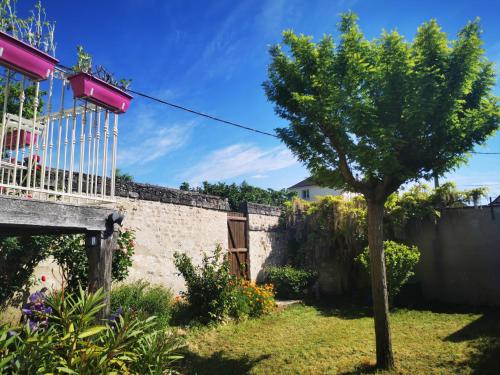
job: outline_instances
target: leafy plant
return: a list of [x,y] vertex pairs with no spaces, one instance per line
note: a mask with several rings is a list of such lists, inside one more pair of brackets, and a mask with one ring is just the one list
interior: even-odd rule
[[281,267],[268,267],[265,271],[267,280],[276,288],[276,295],[280,298],[290,299],[295,298],[302,298],[308,289],[316,279],[316,273],[306,270],[295,268],[289,265]]
[[17,306],[25,301],[29,294],[29,290],[33,283],[32,276],[35,268],[39,262],[46,258],[49,254],[49,249],[51,241],[50,237],[42,236],[25,236],[21,237],[10,237],[0,240],[0,310],[8,305],[13,305]]
[[152,285],[144,281],[139,281],[132,283],[119,285],[111,290],[111,310],[116,312],[120,310],[134,315],[141,319],[146,319],[152,316],[156,316],[156,320],[161,327],[167,327],[169,323],[172,314],[173,296],[171,290],[159,285]]
[[267,284],[259,286],[254,282],[248,280],[236,279],[234,281],[233,302],[231,312],[231,316],[238,318],[242,318],[246,316],[257,317],[268,314],[274,310],[276,306],[274,288],[272,284]]
[[55,56],[56,44],[54,39],[55,27],[55,22],[48,21],[46,18],[46,12],[39,0],[35,5],[35,9],[30,11],[31,15],[25,19],[18,17],[16,10],[16,0],[2,0],[0,3],[0,30],[10,33],[15,38],[25,42],[34,47]]
[[436,21],[432,20],[419,27],[413,40],[406,39],[396,31],[381,33],[380,37],[368,40],[361,31],[354,12],[343,13],[338,25],[339,37],[335,44],[331,35],[326,35],[316,44],[312,37],[296,34],[290,30],[283,33],[283,46],[273,45],[270,49],[271,62],[268,69],[268,80],[263,84],[268,99],[275,104],[275,112],[287,122],[287,126],[276,130],[279,137],[308,168],[316,181],[322,185],[356,192],[364,196],[367,202],[368,238],[373,260],[372,275],[374,313],[378,367],[385,369],[394,368],[383,258],[383,225],[384,205],[388,197],[405,183],[440,176],[466,161],[468,153],[481,144],[498,129],[500,121],[500,106],[494,93],[495,71],[485,54],[479,21],[470,22],[459,31],[455,40],[449,40]]
[[[31,278],[35,268],[41,261],[51,256],[61,268],[63,277],[68,288],[73,291],[77,290],[79,285],[86,288],[88,281],[88,260],[85,252],[84,239],[83,235],[63,235],[61,236],[30,236],[10,237],[0,240],[0,309],[8,305],[18,305],[25,301],[29,293],[29,288],[33,284]],[[112,267],[112,280],[121,281],[127,277],[131,266],[135,245],[135,234],[133,230],[127,229],[120,229],[118,237],[118,250],[114,252]]]
[[240,185],[234,184],[227,184],[223,182],[211,183],[204,181],[200,187],[191,188],[188,182],[183,182],[179,188],[185,191],[191,191],[227,198],[230,206],[232,210],[239,210],[244,202],[248,202],[264,204],[275,206],[281,206],[295,195],[295,193],[289,192],[284,189],[279,190],[269,189],[264,189],[253,186],[244,181]]
[[144,319],[138,319],[128,315],[116,317],[112,320],[96,322],[96,316],[103,306],[104,296],[101,289],[94,294],[88,294],[80,288],[76,294],[66,294],[58,291],[47,297],[44,303],[52,309],[48,324],[33,331],[28,324],[9,333],[0,328],[0,369],[7,373],[24,374],[51,373],[81,374],[116,373],[139,374],[165,374],[174,373],[173,364],[182,357],[174,353],[183,345],[182,340],[172,333],[157,328],[155,317]]
[[[409,246],[392,241],[384,241],[384,253],[386,268],[389,299],[392,302],[394,298],[399,292],[401,288],[414,274],[414,269],[420,258],[420,252],[416,246]],[[365,270],[369,273],[370,271],[370,256],[368,246],[356,259],[358,263],[362,265]]]
[[209,321],[222,321],[229,313],[232,301],[231,298],[233,275],[231,277],[229,263],[221,246],[219,244],[211,257],[204,253],[201,266],[195,266],[191,258],[185,254],[174,252],[174,263],[179,272],[185,279],[187,290],[184,294],[188,301],[195,316],[206,322]]
[[73,70],[75,73],[82,72],[90,74],[95,76],[102,80],[111,85],[119,88],[123,90],[127,90],[130,86],[132,81],[129,79],[123,79],[117,80],[114,76],[114,74],[108,71],[104,66],[100,65],[96,66],[93,71],[92,62],[92,57],[89,53],[85,51],[83,46],[79,45],[77,48],[77,64],[73,66]]
[[[85,241],[83,235],[63,235],[55,238],[50,246],[48,254],[52,256],[56,263],[61,267],[65,281],[70,290],[77,290],[79,285],[86,288],[88,284],[88,261],[85,250]],[[112,270],[112,277],[113,281],[123,281],[128,275],[130,266],[132,265],[132,257],[134,253],[135,243],[135,234],[133,230],[127,229],[119,229],[118,240],[117,238],[118,249],[113,253]]]

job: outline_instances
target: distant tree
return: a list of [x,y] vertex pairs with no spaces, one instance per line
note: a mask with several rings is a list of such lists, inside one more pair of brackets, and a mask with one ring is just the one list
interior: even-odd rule
[[291,199],[296,193],[287,192],[287,189],[276,190],[268,188],[268,190],[253,186],[244,181],[239,185],[234,183],[230,184],[227,184],[223,182],[211,183],[204,181],[201,187],[190,188],[189,183],[185,182],[182,183],[179,188],[186,191],[188,190],[211,195],[219,196],[227,199],[232,210],[239,210],[243,202],[248,202],[264,204],[274,206],[281,206],[285,202]]
[[122,171],[118,168],[116,168],[115,173],[116,179],[121,179],[119,180],[125,181],[132,182],[134,179],[132,175],[128,173]]
[[182,182],[180,186],[179,187],[180,190],[185,191],[190,191],[190,184],[187,182]]
[[309,169],[316,180],[327,186],[344,188],[361,193],[366,199],[368,206],[368,233],[377,354],[377,366],[388,369],[394,367],[389,321],[386,275],[383,248],[383,225],[384,204],[388,196],[406,182],[444,174],[466,160],[465,155],[487,139],[498,127],[500,112],[496,97],[492,94],[495,78],[493,67],[484,54],[478,21],[468,23],[458,34],[456,40],[450,41],[434,19],[419,27],[415,39],[410,42],[395,31],[385,32],[377,39],[367,40],[358,27],[355,13],[342,14],[339,25],[340,37],[336,46],[331,36],[326,36],[317,44],[310,37],[286,31],[282,40],[287,50],[278,45],[270,47],[271,62],[264,88],[278,115],[289,122],[289,127],[277,129],[278,135]]

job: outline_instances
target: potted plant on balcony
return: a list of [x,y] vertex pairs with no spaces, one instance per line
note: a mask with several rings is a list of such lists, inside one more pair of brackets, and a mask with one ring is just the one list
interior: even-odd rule
[[16,15],[15,6],[15,1],[7,0],[0,1],[0,64],[23,74],[36,81],[47,79],[50,74],[58,62],[58,60],[52,56],[55,52],[54,34],[55,28],[55,23],[47,21],[45,10],[39,1],[35,6],[35,10],[29,18],[25,19],[20,18]]
[[126,112],[133,97],[125,91],[131,82],[123,79],[119,82],[114,78],[113,74],[109,73],[104,67],[98,66],[93,74],[92,71],[92,60],[90,55],[84,51],[83,46],[78,46],[78,61],[77,65],[73,67],[74,74],[68,77],[75,97],[85,99],[88,101],[110,110],[115,113],[122,113]]

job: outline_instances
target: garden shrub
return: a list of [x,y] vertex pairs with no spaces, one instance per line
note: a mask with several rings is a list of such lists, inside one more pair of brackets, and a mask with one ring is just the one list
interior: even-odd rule
[[[48,297],[40,294],[33,298],[33,303],[23,311],[29,322],[18,328],[0,328],[0,373],[31,374],[45,373],[62,374],[106,374],[110,373],[131,374],[165,374],[174,373],[174,362],[182,357],[175,353],[183,346],[183,342],[174,333],[158,328],[155,317],[140,319],[127,315],[117,315],[110,319],[100,323],[96,322],[97,314],[103,306],[104,295],[101,290],[93,294],[88,294],[80,288],[75,294],[56,292]],[[36,311],[42,305],[48,318],[44,315],[42,325]]]
[[185,254],[174,253],[174,263],[186,282],[187,291],[182,294],[182,298],[176,302],[176,306],[183,307],[183,298],[187,300],[192,316],[202,322],[222,321],[228,318],[243,318],[247,316],[259,316],[270,312],[275,307],[274,294],[271,285],[258,286],[254,283],[237,278],[230,274],[230,268],[227,256],[223,255],[222,247],[218,245],[215,250],[213,256],[204,255],[201,266],[193,265],[192,259]]
[[132,283],[119,285],[111,290],[111,310],[114,311],[122,310],[126,313],[130,313],[141,319],[146,319],[155,315],[158,323],[161,327],[167,327],[169,323],[172,313],[173,299],[173,295],[171,290],[160,285],[152,285],[144,281],[139,281]]
[[233,278],[230,273],[229,263],[223,253],[223,248],[218,244],[212,257],[204,253],[201,266],[195,266],[189,256],[176,252],[174,254],[174,263],[179,272],[185,279],[187,290],[184,294],[189,303],[194,315],[204,321],[221,321],[227,316],[231,308],[233,287],[232,282]]
[[275,266],[266,268],[265,272],[267,280],[269,283],[273,284],[276,290],[276,294],[278,298],[288,299],[293,298],[300,298],[304,297],[306,290],[312,285],[316,278],[316,273],[306,270],[295,268],[289,265],[285,266],[279,267]]
[[[68,290],[77,291],[80,284],[85,289],[88,283],[88,260],[86,255],[83,235],[78,235],[42,236],[30,236],[10,237],[0,240],[0,310],[8,305],[19,306],[29,296],[29,288],[33,286],[32,277],[34,270],[38,263],[51,256],[60,267]],[[123,281],[128,275],[131,264],[135,246],[135,234],[133,230],[120,228],[117,242],[118,250],[114,252],[112,267],[112,281]]]
[[[409,246],[392,241],[384,241],[384,252],[386,268],[388,295],[391,303],[400,290],[403,285],[406,284],[410,277],[414,275],[414,268],[419,261],[420,257],[420,252],[416,246]],[[370,259],[368,246],[364,250],[356,259],[369,274],[370,271]]]

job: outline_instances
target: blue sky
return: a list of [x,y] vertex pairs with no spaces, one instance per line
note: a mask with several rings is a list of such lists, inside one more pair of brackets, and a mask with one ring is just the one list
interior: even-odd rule
[[[93,56],[95,63],[104,65],[118,76],[133,79],[132,88],[189,107],[266,131],[285,125],[274,113],[272,105],[267,102],[261,86],[266,77],[269,45],[281,41],[281,30],[290,28],[318,39],[325,33],[334,33],[339,13],[351,9],[359,14],[361,26],[368,38],[376,37],[382,29],[396,29],[411,40],[418,26],[431,18],[436,18],[446,32],[453,35],[469,20],[479,16],[482,21],[486,51],[490,59],[500,64],[500,1],[425,1],[327,0],[323,1],[273,0],[218,0],[208,1],[172,0],[68,1],[44,0],[49,18],[57,21],[56,39],[58,44],[57,57],[66,65],[73,65],[76,59],[75,46],[82,43]],[[135,98],[128,113],[120,119],[119,167],[134,176],[137,181],[176,187],[184,180],[196,185],[204,180],[234,182],[246,181],[262,187],[280,188],[290,186],[308,175],[307,171],[278,140],[223,125],[140,98]],[[492,196],[500,195],[500,155],[474,155],[469,163],[447,176],[466,189],[482,184],[488,185]],[[500,151],[500,134],[489,140],[479,151]],[[30,7],[31,1],[21,0],[20,10]]]

